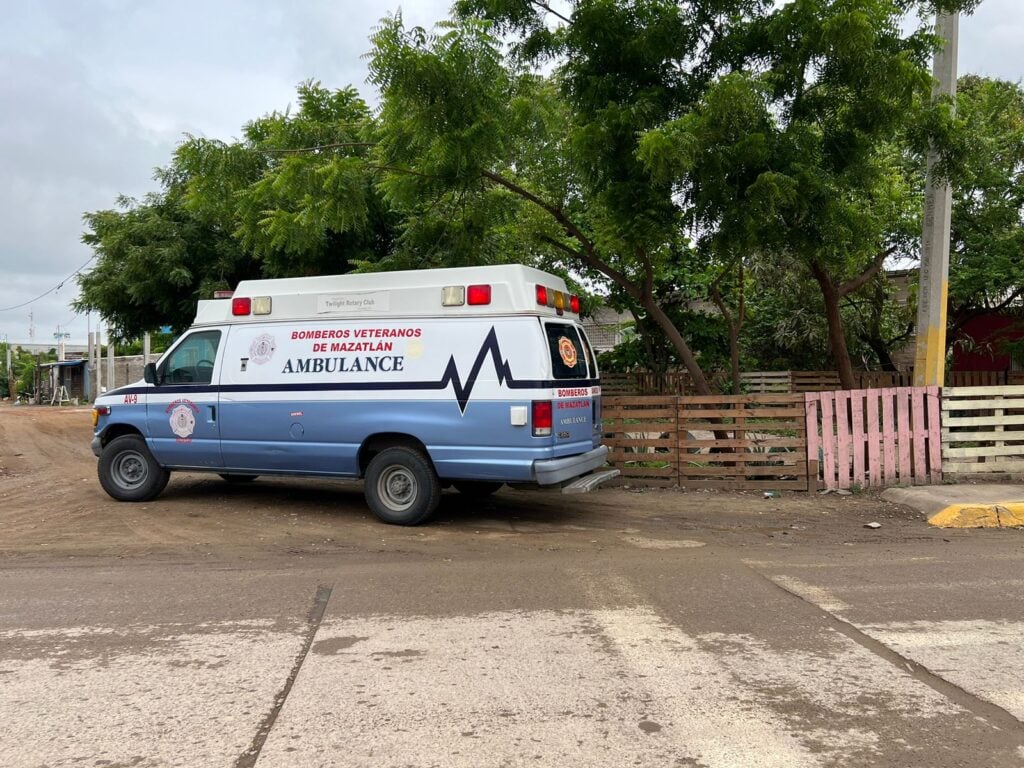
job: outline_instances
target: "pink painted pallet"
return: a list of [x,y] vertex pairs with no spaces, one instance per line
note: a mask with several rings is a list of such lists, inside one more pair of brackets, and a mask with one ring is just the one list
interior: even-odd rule
[[942,458],[939,387],[895,387],[878,389],[808,393],[805,400],[809,469],[812,480],[815,476],[824,488],[832,489],[937,483],[941,481]]

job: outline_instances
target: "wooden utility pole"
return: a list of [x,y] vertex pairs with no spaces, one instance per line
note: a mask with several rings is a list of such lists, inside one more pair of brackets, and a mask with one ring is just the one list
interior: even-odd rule
[[[935,177],[935,167],[938,162],[937,152],[933,148],[928,153],[922,246],[919,280],[918,309],[914,380],[916,386],[944,386],[946,341],[952,190],[948,183]],[[959,13],[939,13],[936,19],[936,32],[944,41],[942,49],[936,52],[933,67],[934,78],[933,99],[947,97],[955,99],[956,92]]]

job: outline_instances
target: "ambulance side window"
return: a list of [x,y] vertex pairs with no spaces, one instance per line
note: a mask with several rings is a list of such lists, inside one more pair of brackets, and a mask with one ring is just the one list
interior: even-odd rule
[[158,381],[163,384],[209,384],[212,380],[212,375],[221,336],[221,331],[202,331],[190,335],[176,347],[160,366],[158,372]]
[[551,358],[553,375],[556,380],[569,379],[588,379],[588,370],[586,353],[575,327],[569,324],[557,323],[544,323]]

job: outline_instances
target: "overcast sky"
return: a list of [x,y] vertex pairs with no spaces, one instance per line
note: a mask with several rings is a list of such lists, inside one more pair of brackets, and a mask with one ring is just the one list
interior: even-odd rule
[[[83,212],[113,207],[119,193],[137,197],[156,188],[151,169],[165,163],[184,133],[226,139],[239,136],[241,126],[250,119],[289,106],[299,82],[313,78],[332,88],[355,83],[372,102],[374,95],[366,83],[367,36],[380,17],[400,7],[398,3],[301,0],[288,4],[266,0],[36,0],[4,3],[0,37],[0,321],[0,334],[16,342],[29,342],[31,312],[36,342],[50,341],[59,326],[71,334],[71,342],[84,343],[88,320],[68,308],[78,291],[73,278],[42,299],[12,310],[57,286],[91,257],[92,250],[80,243]],[[1024,37],[1024,3],[1020,0],[985,0],[976,14],[961,21],[960,70],[1018,81],[1024,77],[1024,61],[1018,52]],[[407,23],[427,25],[445,16],[450,0],[408,0],[400,5]]]

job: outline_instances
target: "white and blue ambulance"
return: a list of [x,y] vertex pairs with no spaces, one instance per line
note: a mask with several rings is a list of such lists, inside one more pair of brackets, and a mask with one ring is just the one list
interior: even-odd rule
[[608,449],[601,445],[600,386],[595,356],[579,321],[579,301],[558,277],[526,266],[515,265],[248,281],[241,282],[230,298],[200,302],[195,322],[156,363],[146,367],[144,380],[102,395],[95,403],[93,448],[103,489],[118,501],[148,501],[164,490],[171,471],[210,471],[236,483],[272,475],[363,478],[367,503],[379,519],[409,526],[425,521],[436,509],[443,486],[481,497],[505,485],[560,486],[566,492],[592,489],[618,472],[604,468]]

